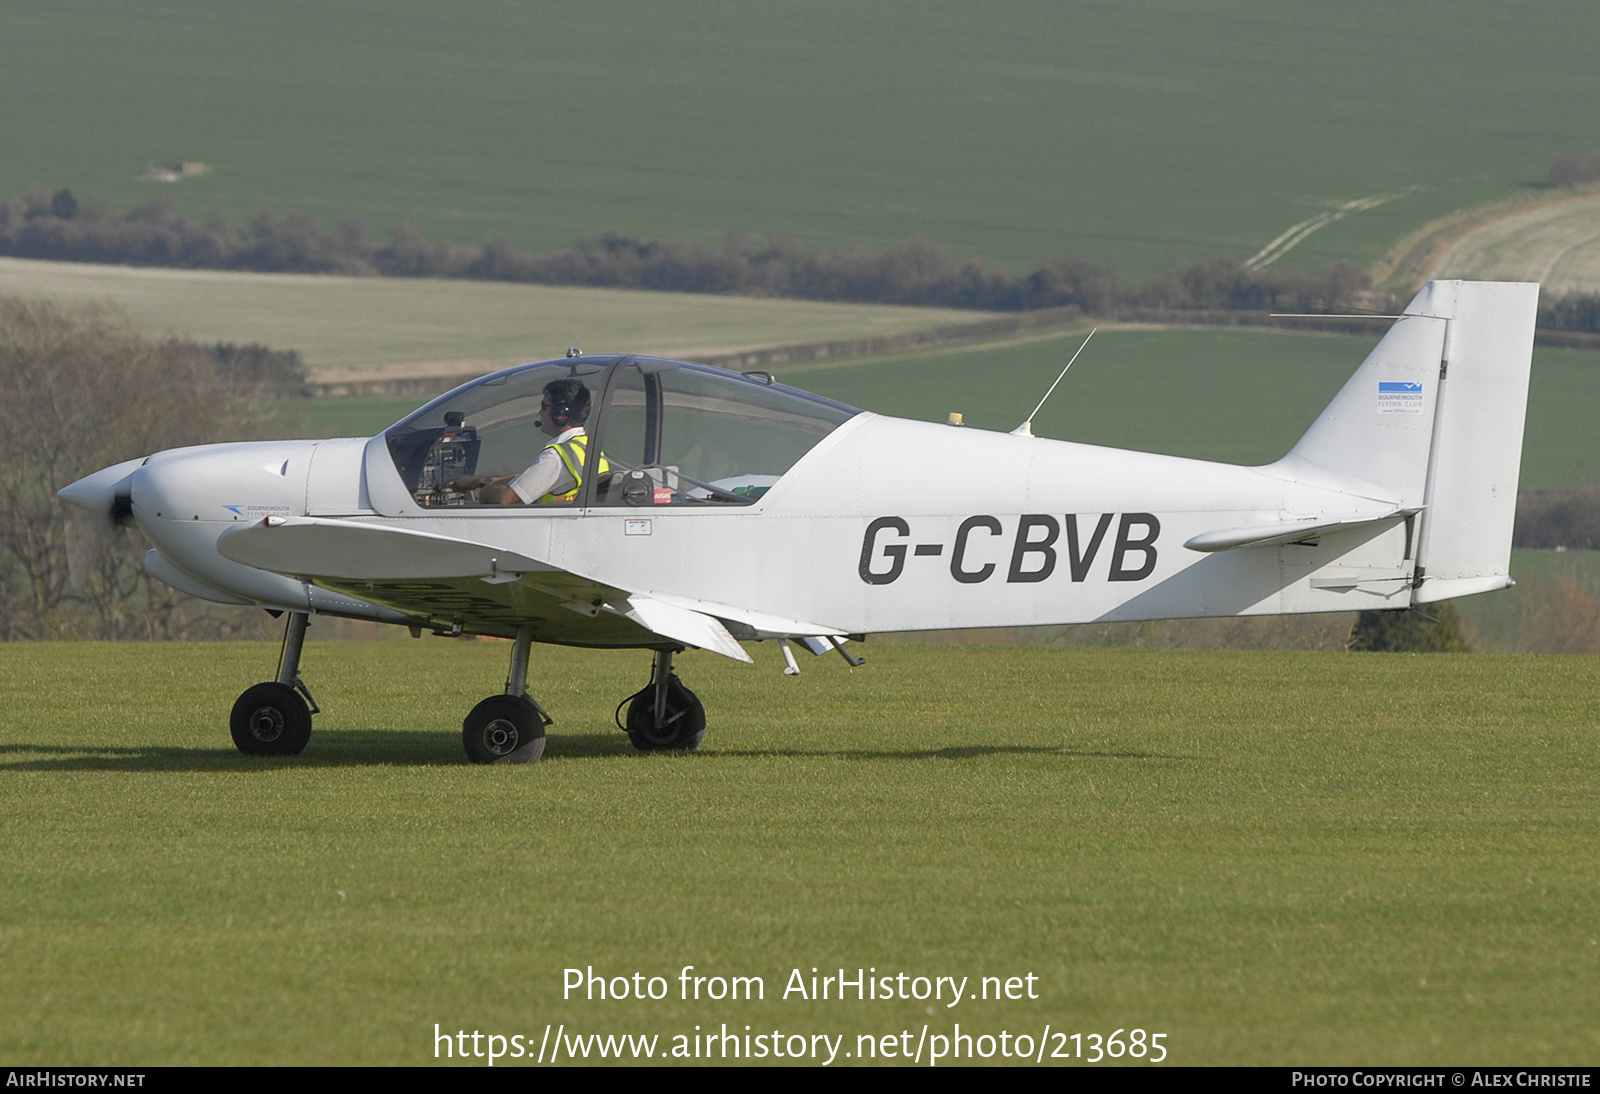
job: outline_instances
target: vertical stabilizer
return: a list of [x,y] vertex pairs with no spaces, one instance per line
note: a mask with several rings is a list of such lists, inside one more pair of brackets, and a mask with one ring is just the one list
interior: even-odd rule
[[1308,477],[1304,462],[1334,473],[1355,492],[1370,484],[1405,509],[1420,509],[1424,504],[1430,448],[1433,436],[1439,373],[1448,322],[1431,314],[1407,315],[1392,327],[1278,467],[1298,478]]
[[1509,567],[1539,286],[1528,282],[1429,282],[1406,311],[1446,316],[1448,326],[1442,358],[1439,402],[1417,561],[1419,579],[1412,600],[1422,603],[1509,586]]
[[1413,602],[1422,603],[1509,586],[1509,564],[1539,286],[1534,283],[1435,281],[1424,286],[1394,325],[1288,455],[1271,469],[1276,473],[1357,494],[1383,497],[1404,510],[1417,510]]

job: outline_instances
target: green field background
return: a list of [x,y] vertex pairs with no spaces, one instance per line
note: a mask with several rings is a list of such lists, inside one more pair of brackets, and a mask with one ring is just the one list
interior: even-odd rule
[[[1284,455],[1353,373],[1377,340],[1372,338],[1208,330],[1114,330],[1098,333],[1033,424],[1039,436],[1243,464],[1269,463]],[[971,426],[1012,430],[1031,410],[1082,341],[1082,334],[1010,347],[946,353],[780,374],[785,381],[865,408],[912,418],[944,421],[950,411],[962,411]],[[1595,423],[1600,420],[1600,353],[1536,346],[1531,377],[1521,482],[1524,488],[1550,488],[1600,482],[1600,458]]]
[[[160,189],[197,216],[218,205],[246,218],[263,205],[313,211],[330,224],[354,212],[381,228],[406,217],[436,238],[475,245],[499,234],[536,249],[564,246],[578,233],[606,230],[717,241],[731,228],[882,247],[922,234],[995,264],[1017,267],[1068,250],[1117,259],[1125,272],[1143,278],[1183,254],[1248,256],[1292,224],[1350,199],[1418,186],[1408,197],[1325,228],[1294,252],[1292,264],[1371,259],[1413,226],[1543,180],[1553,155],[1600,144],[1600,67],[1592,63],[1600,9],[1575,0],[1407,6],[1362,2],[1300,6],[1245,0],[1195,6],[1168,0],[1134,3],[915,4],[555,3],[290,2],[250,7],[185,0],[154,6],[95,0],[12,0],[0,10],[0,194],[59,185],[133,204]],[[204,160],[215,172],[170,188],[136,180],[148,160]]]
[[[1285,454],[1359,365],[1377,340],[1365,337],[1217,330],[1105,330],[1098,333],[1033,424],[1038,436],[1244,464],[1269,463]],[[923,353],[774,368],[780,381],[876,412],[936,422],[959,410],[970,427],[1010,431],[1029,413],[1088,333],[1083,329],[1017,344],[954,347]],[[1595,421],[1600,421],[1600,352],[1535,347],[1521,479],[1523,488],[1547,489],[1600,483]],[[396,422],[425,398],[288,400],[274,405],[262,431],[275,436],[367,436]]]

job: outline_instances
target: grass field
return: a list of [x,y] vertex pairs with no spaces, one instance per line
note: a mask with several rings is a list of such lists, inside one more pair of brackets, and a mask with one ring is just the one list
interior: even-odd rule
[[[1244,464],[1270,462],[1285,454],[1377,342],[1373,338],[1216,330],[1111,330],[1099,332],[1033,425],[1037,435]],[[779,369],[780,379],[858,406],[914,418],[943,421],[951,410],[963,410],[968,424],[1004,431],[1017,426],[1077,348],[1081,332],[1009,347],[965,351],[952,349],[877,361],[858,359],[804,369]],[[1524,488],[1553,488],[1597,481],[1600,471],[1594,424],[1600,417],[1600,353],[1535,346],[1521,480]]]
[[[1544,179],[1553,154],[1593,147],[1600,76],[1589,51],[1600,25],[1594,6],[1557,0],[1513,7],[1476,1],[1393,21],[1387,7],[1364,2],[1291,9],[1263,0],[1193,6],[1167,0],[1128,5],[927,3],[908,9],[823,1],[798,7],[731,5],[716,0],[660,6],[608,0],[579,6],[344,2],[239,8],[186,0],[160,5],[12,0],[0,14],[0,96],[17,120],[0,143],[0,193],[64,185],[131,204],[160,190],[198,216],[219,205],[247,218],[261,206],[310,209],[330,224],[354,212],[381,228],[407,217],[435,238],[474,245],[502,233],[529,247],[552,248],[601,229],[717,241],[731,228],[885,247],[919,234],[1012,268],[1064,250],[1115,257],[1138,278],[1169,265],[1175,253],[1251,255],[1294,223],[1362,197],[1421,186],[1402,199],[1346,217],[1311,236],[1283,261],[1316,267],[1335,257],[1369,261],[1414,226]],[[169,188],[136,178],[149,160],[203,160],[214,171]]]
[[968,321],[987,313],[748,297],[416,279],[315,276],[140,268],[0,258],[0,294],[49,298],[59,302],[110,302],[123,310],[150,333],[174,332],[207,341],[256,342],[300,352],[316,379],[380,375],[467,376],[564,353],[568,347],[682,356],[799,342],[890,334]]
[[[647,672],[646,655],[537,650],[533,678],[560,731],[537,768],[466,766],[455,728],[468,705],[501,685],[506,645],[429,639],[416,643],[312,643],[303,667],[326,712],[303,758],[270,762],[236,755],[222,725],[233,695],[265,674],[277,651],[268,645],[0,645],[0,938],[0,1053],[15,1064],[431,1063],[434,1027],[540,1038],[547,1021],[577,1033],[659,1033],[662,1049],[693,1028],[840,1034],[944,1033],[1164,1031],[1172,1064],[1588,1063],[1600,1024],[1600,847],[1595,839],[1600,663],[1592,658],[1250,654],[870,646],[866,669],[808,659],[802,678],[781,677],[776,649],[755,646],[755,669],[692,653],[679,666],[711,708],[711,733],[698,755],[637,756],[610,723],[611,709]],[[1036,977],[1037,1000],[924,1003],[782,999],[792,968],[921,975]],[[563,969],[591,967],[607,975],[662,975],[673,994],[660,1002],[562,1000]],[[680,1002],[676,976],[684,964],[705,975],[764,977],[764,1001]]]

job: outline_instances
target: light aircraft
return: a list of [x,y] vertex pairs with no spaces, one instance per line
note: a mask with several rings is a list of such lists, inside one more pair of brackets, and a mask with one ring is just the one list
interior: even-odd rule
[[[246,689],[232,709],[231,736],[246,754],[299,754],[318,709],[298,670],[310,614],[379,621],[442,634],[513,638],[506,690],[481,701],[464,720],[463,745],[473,762],[533,762],[542,754],[549,716],[526,690],[532,643],[654,650],[652,681],[627,701],[626,732],[640,750],[696,748],[705,732],[705,707],[672,671],[673,654],[694,646],[750,662],[741,641],[777,639],[792,671],[791,639],[820,654],[871,632],[1402,608],[1506,587],[1538,285],[1448,281],[1428,283],[1290,452],[1272,465],[1244,467],[1032,437],[1028,422],[1010,434],[870,414],[754,375],[641,356],[576,354],[498,372],[452,390],[374,438],[220,444],[170,450],[103,469],[59,491],[64,500],[145,532],[148,574],[194,596],[288,615],[276,679]],[[550,392],[576,379],[589,400],[585,444],[566,448],[581,486],[541,504],[488,504],[506,491],[484,481],[519,475],[552,443]]]

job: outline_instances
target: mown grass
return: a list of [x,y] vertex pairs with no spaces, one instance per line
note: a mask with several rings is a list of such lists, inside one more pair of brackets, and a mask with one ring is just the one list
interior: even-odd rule
[[[219,205],[248,218],[261,206],[310,209],[330,224],[354,212],[381,228],[407,217],[435,238],[475,245],[504,233],[523,245],[550,249],[603,229],[717,242],[731,228],[885,247],[922,234],[1008,267],[1066,251],[1119,257],[1125,271],[1142,279],[1184,253],[1250,255],[1293,224],[1355,198],[1418,186],[1403,199],[1341,220],[1310,237],[1286,261],[1318,268],[1333,257],[1369,261],[1414,226],[1543,180],[1554,153],[1589,148],[1600,79],[1588,48],[1597,31],[1593,9],[1555,1],[1516,8],[1480,3],[1394,22],[1370,4],[1326,5],[1292,10],[1261,0],[1194,5],[921,4],[912,10],[832,2],[786,7],[598,2],[575,7],[476,5],[463,12],[421,3],[281,4],[255,11],[181,0],[160,7],[14,0],[0,16],[0,99],[29,120],[0,145],[0,191],[63,185],[133,203],[161,188],[198,216]],[[170,188],[136,179],[150,159],[205,160],[215,171]]]
[[1442,257],[1432,276],[1444,278],[1539,281],[1547,294],[1600,291],[1600,195],[1591,195],[1589,199],[1544,207],[1491,222],[1463,236]]
[[[582,1031],[688,1033],[694,1027],[837,1033],[946,1032],[1164,1030],[1173,1063],[1583,1063],[1596,1052],[1600,863],[1595,824],[1599,663],[1591,658],[1184,653],[1075,649],[967,649],[868,645],[866,669],[807,659],[802,678],[782,678],[775,649],[755,646],[756,669],[693,653],[679,667],[712,712],[706,746],[695,756],[637,756],[609,723],[613,703],[644,681],[645,654],[537,650],[533,686],[559,720],[543,764],[519,770],[466,766],[454,728],[467,707],[503,680],[505,644],[424,642],[311,644],[303,667],[326,711],[300,759],[244,759],[230,748],[222,722],[236,692],[265,675],[276,651],[267,645],[14,645],[0,648],[0,932],[0,1050],[14,1063],[419,1063],[432,1060],[434,1026],[538,1036],[547,1021]],[[926,1010],[923,1003],[782,1001],[791,968],[1037,977],[1040,999]],[[764,975],[768,998],[752,1003],[563,1001],[562,969],[591,966],[606,973]]]

